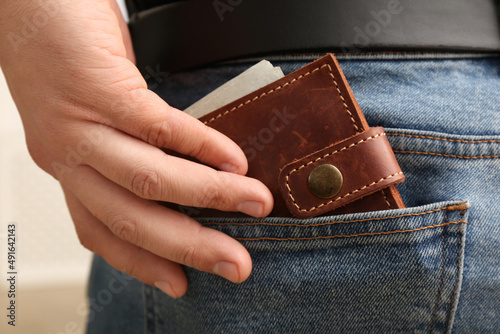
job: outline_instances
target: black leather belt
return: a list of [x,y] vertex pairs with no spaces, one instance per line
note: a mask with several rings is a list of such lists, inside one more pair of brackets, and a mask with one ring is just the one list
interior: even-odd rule
[[[144,74],[148,66],[154,69],[160,66],[161,70],[171,72],[219,61],[241,57],[279,53],[328,52],[345,53],[403,51],[456,52],[500,52],[499,1],[491,0],[292,0],[188,0],[131,13],[129,25],[139,68]],[[132,0],[128,0],[129,10],[133,11]]]

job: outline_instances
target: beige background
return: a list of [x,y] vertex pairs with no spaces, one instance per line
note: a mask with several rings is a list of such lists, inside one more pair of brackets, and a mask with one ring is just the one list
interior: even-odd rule
[[[0,243],[0,310],[0,333],[64,333],[64,322],[75,321],[82,324],[82,315],[75,314],[76,304],[85,302],[84,293],[90,262],[90,253],[80,245],[65,205],[64,198],[57,181],[36,166],[27,152],[21,122],[7,89],[3,75],[0,75]],[[7,261],[7,226],[12,222],[16,223],[16,250],[17,282],[16,305],[17,317],[15,330],[6,324],[5,310],[9,302],[6,291]]]
[[[55,180],[37,167],[31,159],[26,149],[21,121],[9,93],[2,73],[0,71],[0,311],[0,333],[45,333],[50,334],[70,333],[75,334],[84,332],[85,291],[90,264],[91,254],[80,245],[65,205],[61,189]],[[17,285],[16,290],[16,327],[7,326],[6,308],[9,302],[7,295],[7,225],[13,222],[17,223],[16,254]]]

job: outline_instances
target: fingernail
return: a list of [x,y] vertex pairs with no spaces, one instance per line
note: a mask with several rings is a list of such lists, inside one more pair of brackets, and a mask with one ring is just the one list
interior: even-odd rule
[[178,296],[172,288],[171,284],[165,281],[155,281],[154,284],[155,286],[166,294],[172,297],[173,298],[178,298]]
[[214,265],[212,269],[215,274],[223,277],[235,283],[237,283],[240,281],[239,274],[238,270],[236,265],[230,262],[224,261],[220,261]]
[[232,164],[228,163],[222,163],[219,167],[220,170],[232,173],[236,173],[238,172],[238,168]]
[[237,206],[237,210],[246,214],[256,217],[261,217],[263,212],[263,205],[261,202],[251,201],[247,201],[242,203],[241,203]]

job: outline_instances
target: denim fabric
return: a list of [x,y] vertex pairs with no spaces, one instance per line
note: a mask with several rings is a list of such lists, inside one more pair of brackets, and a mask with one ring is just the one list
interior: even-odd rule
[[[498,333],[500,328],[500,126],[500,58],[496,56],[451,59],[444,55],[417,59],[411,55],[394,57],[340,59],[340,64],[370,125],[384,127],[407,180],[398,187],[408,208],[403,209],[305,219],[271,217],[263,219],[200,219],[201,223],[224,232],[240,240],[250,252],[254,265],[252,274],[246,282],[236,285],[214,275],[185,268],[190,286],[185,297],[175,300],[152,287],[134,283],[120,301],[110,303],[89,322],[89,333],[220,333],[392,333],[396,332],[429,333]],[[238,61],[171,75],[153,83],[151,87],[172,105],[182,109],[253,64]],[[113,277],[108,266],[99,258],[95,263],[89,296],[94,299]],[[286,59],[272,61],[288,74],[310,61]],[[115,327],[105,327],[107,323],[116,323]],[[144,306],[144,313],[135,309]]]
[[91,275],[89,281],[88,291],[89,313],[88,319],[87,332],[92,333],[141,333],[144,327],[145,321],[144,317],[145,313],[142,298],[142,283],[127,275],[118,271],[107,264],[103,259],[98,256],[94,256]]

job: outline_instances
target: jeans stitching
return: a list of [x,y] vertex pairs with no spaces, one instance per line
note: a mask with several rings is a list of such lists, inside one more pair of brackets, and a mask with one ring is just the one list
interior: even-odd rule
[[[429,333],[432,333],[432,329],[437,310],[438,305],[440,297],[441,297],[442,287],[444,279],[445,251],[445,239],[446,227],[443,228],[442,239],[442,254],[441,261],[442,259],[441,270],[441,274],[438,292],[437,295],[435,304],[432,315],[429,329]],[[447,215],[446,213],[444,220],[445,222],[447,219]]]
[[[303,225],[302,224],[284,223],[268,223],[264,222],[244,223],[228,222],[230,223],[212,222],[204,222],[200,225],[212,225],[227,226],[231,225],[244,226],[250,226],[261,225],[268,226],[291,227],[314,227],[330,225],[337,224],[352,223],[370,221],[375,221],[391,219],[412,216],[419,216],[433,213],[438,212],[444,210],[450,211],[463,210],[461,205],[452,205],[447,207],[439,208],[419,213],[410,213],[392,216],[375,218],[369,218],[356,220],[344,221],[334,221],[323,223]],[[468,204],[466,208],[469,208]]]
[[348,238],[364,236],[388,235],[395,234],[399,234],[419,231],[441,227],[443,227],[454,224],[459,224],[463,223],[466,224],[469,222],[462,220],[458,220],[460,221],[444,223],[430,226],[426,226],[408,230],[384,231],[380,232],[368,233],[362,233],[350,235],[340,235],[326,236],[308,237],[286,238],[265,237],[253,238],[240,238],[236,237],[235,240],[248,241],[261,241],[265,240],[272,241],[297,241],[306,240],[325,239],[344,238]]
[[[456,263],[457,271],[454,285],[452,293],[450,300],[450,303],[446,319],[444,333],[446,333],[449,325],[449,321],[451,321],[450,317],[453,306],[454,298],[456,294],[456,289],[459,281],[460,269],[460,252],[463,236],[462,230],[462,226],[460,224],[458,234],[459,232],[459,239],[457,247],[457,259]],[[460,221],[462,219],[464,215],[464,211],[462,209]]]
[[143,298],[145,299],[145,329],[146,333],[156,333],[156,323],[155,300],[153,291],[153,287],[143,284],[144,294]]
[[465,156],[446,154],[430,152],[409,151],[403,151],[395,150],[394,153],[411,154],[416,154],[429,155],[447,157],[453,158],[468,159],[489,159],[500,158],[500,155],[484,156]]
[[500,143],[500,140],[459,140],[443,138],[435,137],[431,136],[415,135],[404,134],[398,133],[388,133],[387,136],[398,136],[414,138],[429,139],[445,141],[461,143],[467,143],[471,144],[478,143]]

